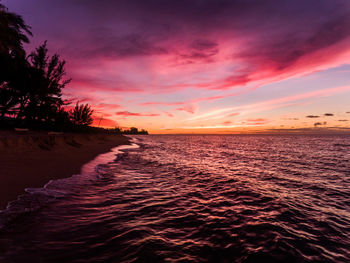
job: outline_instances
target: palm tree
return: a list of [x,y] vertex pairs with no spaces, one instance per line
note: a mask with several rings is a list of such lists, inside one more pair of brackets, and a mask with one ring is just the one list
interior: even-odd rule
[[22,87],[20,86],[16,86],[14,82],[22,77],[19,76],[21,70],[26,67],[27,63],[25,59],[25,51],[23,47],[23,43],[28,43],[29,41],[28,36],[32,34],[28,25],[26,25],[21,16],[14,13],[10,13],[4,5],[0,4],[0,99],[0,116],[13,112],[15,107],[19,102],[17,94]]
[[7,79],[9,71],[12,70],[10,66],[15,66],[15,61],[19,59],[24,61],[25,55],[25,51],[23,47],[23,43],[29,43],[28,35],[32,35],[29,25],[26,25],[22,17],[14,13],[8,12],[7,8],[4,5],[0,4],[0,83]]
[[87,126],[91,124],[92,124],[93,120],[92,115],[94,111],[93,111],[89,105],[90,104],[80,104],[80,106],[78,101],[74,109],[70,111],[70,114],[72,122],[76,125],[80,125]]

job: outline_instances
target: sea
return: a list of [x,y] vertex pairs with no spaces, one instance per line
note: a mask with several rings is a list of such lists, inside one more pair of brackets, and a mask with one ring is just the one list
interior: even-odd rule
[[132,136],[132,144],[115,148],[110,152],[99,156],[82,168],[82,172],[69,178],[51,181],[42,188],[27,189],[27,193],[9,204],[6,210],[0,211],[0,262],[8,263],[15,262],[233,262],[350,262],[350,136],[342,135],[150,135],[146,136]]

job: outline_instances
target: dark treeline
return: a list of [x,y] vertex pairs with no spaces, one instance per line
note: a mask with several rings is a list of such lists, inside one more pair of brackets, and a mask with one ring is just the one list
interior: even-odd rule
[[[104,129],[91,127],[93,110],[90,105],[77,103],[70,111],[65,108],[72,102],[62,99],[62,91],[71,80],[66,78],[65,61],[57,54],[49,56],[46,42],[45,42],[28,55],[23,46],[24,43],[29,43],[29,39],[32,35],[31,28],[23,21],[22,17],[14,13],[9,12],[5,6],[0,3],[0,128],[27,128],[35,130],[78,131],[100,131]],[[118,129],[107,130],[109,132],[113,131],[123,133]],[[135,132],[133,128],[128,131]]]
[[127,134],[134,135],[132,134],[137,134],[148,135],[148,132],[145,130],[144,129],[138,130],[138,128],[132,127],[130,129],[120,130],[122,129],[116,128],[116,130],[118,133]]

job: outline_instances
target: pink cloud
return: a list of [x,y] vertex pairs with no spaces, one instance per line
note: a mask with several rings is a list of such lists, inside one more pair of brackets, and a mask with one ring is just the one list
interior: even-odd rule
[[195,113],[197,108],[195,107],[197,106],[191,105],[185,105],[185,106],[178,108],[176,108],[176,110],[181,111],[183,111],[193,114]]
[[324,97],[330,96],[341,93],[345,92],[350,91],[350,86],[342,86],[340,87],[331,88],[320,90],[314,91],[283,97],[255,103],[232,107],[217,109],[195,116],[191,118],[187,119],[187,121],[192,121],[202,119],[212,119],[221,118],[223,114],[227,114],[227,112],[237,111],[250,112],[254,112],[258,111],[269,110],[277,108],[293,106],[300,105],[304,104],[303,100]]
[[256,118],[258,119],[248,119],[242,122],[248,125],[262,125],[266,124],[270,122],[268,119],[260,118]]
[[121,105],[117,104],[105,103],[97,103],[99,104],[95,104],[94,107],[100,110],[114,110],[118,108],[121,108]]
[[142,103],[139,105],[143,106],[158,105],[172,106],[181,105],[185,104],[185,102],[144,102],[146,103]]
[[182,105],[207,101],[212,101],[240,95],[248,93],[258,88],[259,87],[255,87],[247,89],[242,89],[236,92],[220,95],[213,96],[201,97],[198,98],[185,101],[169,102],[148,102],[142,103],[139,105],[144,106],[149,106],[158,105],[167,106]]
[[152,113],[135,113],[127,111],[122,111],[114,113],[118,116],[126,116],[143,117],[153,117],[160,116],[160,114]]
[[239,113],[237,112],[229,114],[228,113],[227,117],[233,117],[239,115]]
[[163,112],[169,117],[174,117],[174,114],[173,114],[169,112]]
[[113,127],[117,127],[118,125],[119,124],[115,121],[111,119],[95,116],[94,115],[92,126],[101,127],[106,127],[110,128]]
[[[179,107],[176,110],[195,114],[196,108],[188,105],[222,99],[243,94],[252,86],[257,87],[270,83],[327,69],[350,62],[350,5],[348,1],[321,1],[313,0],[317,5],[301,0],[267,1],[251,0],[249,5],[244,1],[224,1],[220,5],[216,0],[196,1],[168,1],[154,0],[150,2],[141,0],[129,1],[106,1],[102,4],[97,1],[88,1],[84,6],[75,1],[62,0],[56,3],[50,1],[38,0],[33,5],[33,0],[6,1],[22,12],[31,23],[32,28],[38,32],[33,40],[32,46],[47,37],[52,52],[58,51],[67,62],[67,73],[74,80],[65,90],[68,98],[82,97],[89,99],[79,101],[91,103],[98,112],[114,112],[119,105],[108,105],[111,99],[103,101],[99,99],[120,95],[124,100],[143,101],[143,94],[172,94],[189,89],[200,89],[214,92],[230,90],[229,94],[201,97],[194,94],[194,98],[186,101],[164,102],[142,102],[141,106],[151,106],[155,105]],[[198,119],[224,116],[233,111],[255,111],[296,105],[290,102],[331,95],[342,91],[329,89],[240,106],[214,110],[194,117]],[[154,113],[134,113],[120,110],[116,116],[160,116]],[[46,16],[37,16],[37,6],[41,6],[50,13]],[[64,32],[65,38],[60,37],[59,32]],[[270,16],[266,19],[267,11]]]
[[233,123],[230,121],[226,121],[221,124],[225,125],[231,125]]

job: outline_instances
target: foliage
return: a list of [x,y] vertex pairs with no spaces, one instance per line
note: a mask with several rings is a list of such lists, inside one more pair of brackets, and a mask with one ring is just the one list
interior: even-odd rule
[[147,131],[143,129],[140,131],[139,132],[138,128],[132,127],[128,130],[123,130],[122,133],[124,134],[128,134],[132,135],[141,134],[148,135],[148,132]]
[[66,131],[89,132],[128,133],[134,134],[147,133],[145,130],[139,131],[136,127],[129,130],[123,131],[118,128],[109,130],[93,127],[87,127],[93,123],[93,110],[90,105],[77,103],[72,111],[68,111],[64,108],[70,103],[62,99],[62,91],[71,80],[65,78],[65,61],[60,59],[60,57],[57,53],[50,57],[49,54],[46,41],[27,56],[23,44],[29,42],[29,38],[32,34],[30,28],[19,15],[9,12],[5,6],[0,3],[0,128],[19,127],[24,127],[34,129],[44,129]]
[[21,16],[8,12],[7,8],[0,4],[0,116],[14,113],[11,111],[16,106],[19,100],[17,92],[14,88],[15,83],[20,78],[18,73],[22,72],[27,63],[25,59],[25,51],[23,47],[23,43],[29,43],[28,35],[32,35],[29,26],[25,24]]
[[20,56],[24,57],[25,53],[23,47],[23,43],[29,43],[28,35],[32,35],[31,31],[29,26],[25,24],[21,16],[13,13],[8,12],[7,8],[0,3],[0,53],[3,55],[8,55],[12,57],[16,57]]
[[59,55],[56,54],[49,58],[48,53],[47,44],[45,41],[44,44],[40,46],[28,56],[28,63],[30,64],[29,73],[27,81],[27,92],[25,92],[25,97],[21,100],[20,107],[17,117],[20,118],[24,118],[28,123],[43,122],[48,122],[55,121],[57,116],[62,109],[62,106],[66,104],[62,99],[62,90],[70,81],[70,79],[64,79],[65,73],[65,61],[60,59]]
[[92,124],[93,120],[92,116],[93,112],[93,111],[89,105],[87,104],[80,104],[77,102],[75,107],[74,109],[70,111],[70,117],[72,121],[75,125],[84,125],[86,126]]

